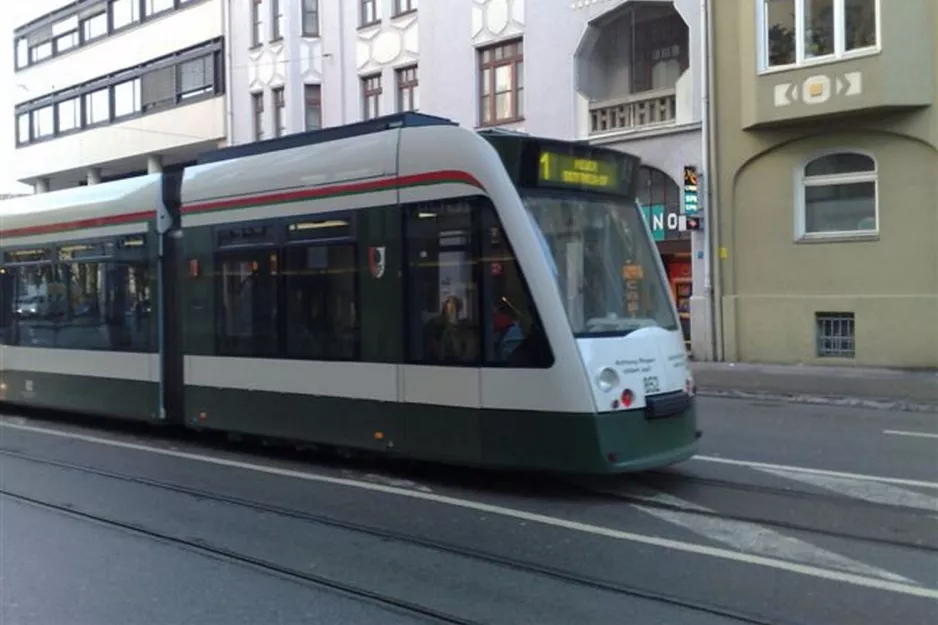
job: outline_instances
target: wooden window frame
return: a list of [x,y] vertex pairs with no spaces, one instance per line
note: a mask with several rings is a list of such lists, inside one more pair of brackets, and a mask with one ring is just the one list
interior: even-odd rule
[[281,86],[271,90],[274,116],[274,137],[284,137],[287,133],[285,114],[286,101],[285,94],[285,87]]
[[395,69],[396,86],[397,108],[399,112],[419,110],[419,105],[408,109],[404,109],[404,96],[409,91],[411,95],[410,100],[413,104],[415,94],[419,99],[419,80],[418,65],[415,64]]
[[[301,10],[301,32],[303,37],[314,38],[320,36],[320,29],[319,0],[301,0],[300,6]],[[307,29],[307,17],[313,16],[313,29]]]
[[[323,128],[322,87],[320,84],[304,84],[304,130],[309,131],[318,130]],[[308,121],[309,119],[308,115],[311,108],[317,108],[319,112],[319,128],[310,128]]]
[[[379,6],[378,0],[359,0],[359,27],[362,28],[374,25],[380,23]],[[371,7],[374,17],[370,20],[367,19],[368,7]]]
[[251,0],[251,48],[262,46],[261,8],[260,7],[262,0]]
[[401,16],[416,12],[418,9],[418,0],[393,0],[393,17]]
[[[363,120],[373,119],[381,116],[381,109],[380,102],[383,92],[382,75],[379,73],[364,76],[360,77],[361,83],[362,102]],[[371,118],[369,115],[368,100],[370,96],[376,99],[375,115]],[[376,81],[377,87],[371,86],[372,81]]]
[[251,94],[252,104],[252,118],[254,141],[264,141],[263,116],[265,107],[264,104],[264,92],[256,92]]
[[[478,49],[478,85],[477,102],[480,127],[491,127],[520,122],[524,120],[522,99],[524,90],[523,79],[519,87],[518,72],[519,67],[523,70],[524,61],[523,46],[523,38],[518,38],[483,47]],[[511,66],[511,85],[508,92],[512,94],[512,111],[510,117],[499,119],[497,115],[496,97],[496,69],[505,66]],[[484,91],[485,70],[489,70],[488,89],[488,96]],[[498,57],[497,51],[506,49],[510,47],[515,48],[511,53]],[[491,118],[486,122],[485,117],[486,107]],[[485,97],[489,98],[487,108],[485,104]]]
[[270,40],[272,43],[280,41],[284,38],[283,25],[284,27],[284,17],[283,0],[270,0],[271,26]]

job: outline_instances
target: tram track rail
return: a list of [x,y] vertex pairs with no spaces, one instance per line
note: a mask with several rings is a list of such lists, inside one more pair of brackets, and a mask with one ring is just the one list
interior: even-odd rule
[[[115,472],[90,466],[32,455],[16,450],[0,448],[0,456],[153,488],[258,512],[273,514],[321,526],[348,531],[431,550],[448,555],[462,557],[531,575],[535,575],[597,591],[606,592],[713,615],[752,625],[802,625],[793,621],[771,618],[642,588],[574,573],[561,569],[463,546],[295,509],[249,500],[155,479]],[[476,622],[335,580],[301,571],[211,545],[202,540],[192,540],[78,510],[73,506],[43,501],[23,494],[0,488],[0,495],[51,510],[79,517],[244,565],[318,587],[331,590],[440,623],[474,625]]]
[[[736,514],[706,509],[692,505],[684,505],[653,500],[652,498],[587,486],[580,486],[583,491],[594,497],[621,502],[640,508],[644,508],[675,512],[728,521],[756,524],[767,528],[799,532],[884,546],[938,554],[938,545],[911,542],[904,540],[873,536],[840,530],[829,529],[812,525],[770,518],[765,515]],[[868,506],[886,510],[898,515],[925,519],[935,515],[924,511],[905,509],[878,503],[858,501],[844,497],[816,495],[829,502],[834,501],[839,504],[855,504],[861,507]],[[792,492],[788,495],[814,497],[813,493]],[[768,493],[756,487],[743,489],[762,494]],[[784,493],[784,489],[776,489]]]
[[[773,494],[812,501],[832,502],[861,508],[895,510],[897,506],[886,503],[862,500],[844,494],[812,492],[806,490],[759,484],[748,484],[735,481],[693,475],[673,470],[659,470],[646,471],[642,476],[657,489],[662,482],[674,484],[696,484],[731,490],[750,492],[761,494]],[[938,513],[938,509],[932,510],[926,510],[922,508],[903,507],[909,514],[917,516],[930,517]]]

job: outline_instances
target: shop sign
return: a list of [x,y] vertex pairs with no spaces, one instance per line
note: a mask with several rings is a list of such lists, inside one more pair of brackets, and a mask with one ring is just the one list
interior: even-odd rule
[[680,214],[679,206],[666,206],[661,203],[642,207],[643,215],[650,228],[655,241],[660,241],[684,239],[688,237],[686,233],[686,218]]

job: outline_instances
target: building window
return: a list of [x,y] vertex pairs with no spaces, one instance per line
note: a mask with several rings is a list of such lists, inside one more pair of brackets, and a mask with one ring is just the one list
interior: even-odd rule
[[52,136],[55,134],[54,121],[54,111],[52,105],[33,111],[33,131],[34,137],[38,139]]
[[109,35],[109,29],[116,32],[139,25],[142,20],[183,9],[199,0],[85,0],[70,2],[68,6],[44,15],[14,33],[16,45],[15,58],[15,68],[19,70],[52,57],[68,53],[96,40]]
[[264,105],[264,96],[263,92],[252,94],[253,129],[255,141],[260,141],[264,139],[263,121]]
[[272,21],[271,30],[271,41],[276,41],[282,39],[284,28],[284,13],[282,7],[281,0],[270,0],[271,4],[271,17]]
[[378,22],[377,5],[377,0],[360,0],[360,26],[367,26]]
[[272,93],[274,108],[274,130],[276,138],[286,135],[285,118],[285,92],[284,87],[272,89]]
[[47,41],[36,45],[29,49],[29,63],[34,64],[52,57],[53,53],[53,45],[51,41]]
[[262,36],[261,29],[261,11],[260,6],[262,0],[251,0],[251,12],[252,34],[251,44],[253,48],[261,45]]
[[81,107],[79,98],[72,99],[63,101],[57,104],[58,132],[63,133],[81,128]]
[[27,39],[24,37],[16,39],[15,62],[15,66],[17,70],[28,66],[30,62],[30,53]]
[[[630,73],[631,93],[641,92],[674,88],[681,75],[689,67],[688,42],[688,29],[682,17],[675,11],[668,15],[658,18],[643,21],[633,24],[634,40]],[[634,18],[642,19],[640,14]]]
[[523,50],[522,39],[480,49],[480,125],[494,125],[518,121],[523,118]]
[[78,31],[74,30],[58,36],[54,39],[54,50],[55,54],[60,54],[66,52],[71,49],[76,48],[79,44],[79,38]]
[[362,77],[362,81],[363,113],[364,119],[374,119],[380,115],[380,99],[382,92],[381,77],[380,73],[372,76]]
[[178,94],[181,99],[185,99],[213,92],[215,83],[214,68],[214,56],[210,55],[181,63],[177,68]]
[[37,101],[23,103],[16,107],[16,116],[26,115],[57,102],[57,120],[55,134],[64,133],[108,123],[115,119],[162,110],[191,102],[197,96],[211,97],[223,91],[223,84],[217,80],[223,73],[220,54],[221,42],[217,40],[199,49],[157,59],[143,65],[126,69],[108,76],[50,94]]
[[322,129],[322,97],[320,85],[304,85],[305,111],[305,130],[309,131]]
[[815,314],[816,336],[816,355],[820,358],[828,358],[832,357],[849,358],[855,357],[855,315],[851,312],[819,312]]
[[110,96],[108,87],[84,95],[84,110],[85,126],[90,126],[105,123],[110,120]]
[[762,0],[762,34],[763,40],[762,63],[765,68],[784,67],[814,61],[837,59],[854,52],[876,50],[878,43],[878,0]]
[[140,79],[134,79],[119,84],[114,87],[114,117],[116,118],[133,115],[142,110],[141,93],[141,83]]
[[302,0],[302,34],[306,37],[319,37],[319,25],[318,0]]
[[164,12],[173,10],[174,6],[174,0],[146,0],[145,7],[145,15],[152,16]]
[[809,162],[803,171],[802,194],[801,237],[822,237],[836,235],[875,234],[878,230],[878,210],[877,167],[874,159],[863,154],[844,152],[822,156]]
[[417,65],[396,70],[396,74],[398,98],[397,105],[400,112],[410,111],[417,111],[419,108],[419,91],[418,70]]
[[106,10],[81,20],[81,35],[83,42],[89,42],[101,37],[106,36],[108,31],[108,20]]
[[394,15],[399,15],[418,10],[418,0],[393,0],[394,4]]
[[139,21],[140,16],[139,14],[140,4],[138,0],[113,0],[111,3],[111,12],[112,28],[115,30],[128,26]]
[[28,144],[31,138],[30,131],[30,114],[28,113],[17,115],[17,141],[21,144]]

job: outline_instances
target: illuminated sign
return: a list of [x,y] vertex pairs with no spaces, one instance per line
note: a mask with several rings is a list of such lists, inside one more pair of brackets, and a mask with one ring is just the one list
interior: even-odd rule
[[683,197],[684,201],[684,213],[687,215],[696,215],[699,211],[698,182],[698,172],[696,167],[692,166],[684,166],[684,173]]
[[554,185],[606,189],[618,187],[620,182],[620,174],[617,160],[581,157],[546,151],[542,151],[539,160],[539,182]]

